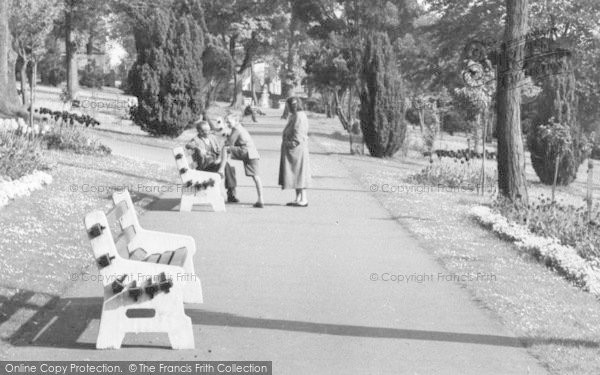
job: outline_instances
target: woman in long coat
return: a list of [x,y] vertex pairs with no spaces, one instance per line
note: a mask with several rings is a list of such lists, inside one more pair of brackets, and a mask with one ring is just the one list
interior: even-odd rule
[[296,189],[296,200],[287,204],[288,206],[303,207],[308,207],[308,200],[306,190],[309,186],[311,181],[309,162],[308,133],[308,119],[301,106],[299,99],[295,97],[291,97],[285,102],[290,115],[288,122],[283,132],[281,151],[279,178],[279,185],[284,189]]

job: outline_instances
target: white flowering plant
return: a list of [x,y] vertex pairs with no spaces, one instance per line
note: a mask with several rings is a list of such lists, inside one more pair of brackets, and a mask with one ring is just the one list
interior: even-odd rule
[[499,212],[483,206],[477,206],[470,209],[470,214],[484,226],[491,229],[500,236],[515,243],[519,249],[533,255],[585,290],[600,297],[600,263],[596,260],[589,261],[581,257],[573,247],[563,245],[556,237],[545,237],[534,234],[524,225],[509,220]]
[[34,172],[15,180],[4,180],[0,179],[0,207],[7,205],[10,201],[20,197],[28,196],[32,192],[52,183],[52,176],[42,171],[34,171]]

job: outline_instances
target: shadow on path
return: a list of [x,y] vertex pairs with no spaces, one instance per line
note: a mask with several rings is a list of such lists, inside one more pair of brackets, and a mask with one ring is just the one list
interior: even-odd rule
[[[394,328],[361,326],[262,318],[243,316],[227,313],[188,308],[185,313],[190,316],[194,325],[263,329],[324,335],[391,339],[418,340],[457,343],[513,347],[527,347],[533,345],[559,345],[567,347],[579,347],[600,348],[600,343],[595,341],[563,338],[520,338],[505,336],[450,332],[417,330]],[[64,298],[54,297],[43,307],[32,305],[26,301],[33,292],[21,291],[11,298],[3,300],[2,311],[5,320],[21,309],[35,309],[36,313],[5,341],[17,347],[30,346],[81,349],[94,349],[96,344],[88,342],[78,342],[79,338],[93,320],[100,320],[102,298]],[[94,331],[92,340],[96,340]]]

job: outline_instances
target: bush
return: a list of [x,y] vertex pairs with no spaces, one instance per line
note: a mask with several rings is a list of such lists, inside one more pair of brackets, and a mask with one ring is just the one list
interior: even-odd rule
[[548,198],[541,196],[539,200],[527,205],[519,202],[512,202],[503,199],[495,202],[494,206],[505,217],[510,220],[527,226],[530,231],[544,237],[553,237],[559,240],[561,244],[575,248],[580,256],[589,260],[600,260],[600,205],[596,204],[588,215],[587,208],[553,202]]
[[591,158],[596,160],[600,160],[600,133],[594,135],[590,138],[591,146]]
[[554,181],[556,153],[550,143],[552,139],[551,137],[543,137],[543,127],[555,124],[565,125],[570,133],[571,142],[559,165],[557,184],[566,186],[575,180],[578,169],[587,156],[587,143],[581,132],[580,126],[576,118],[577,103],[576,82],[569,57],[555,57],[563,59],[562,64],[566,69],[563,73],[549,76],[545,80],[542,93],[538,96],[537,107],[537,115],[532,124],[527,141],[528,148],[530,152],[532,165],[541,182],[548,185],[552,185]]
[[67,75],[63,59],[59,53],[53,52],[49,52],[41,59],[38,65],[38,72],[40,72],[41,79],[41,83],[45,85],[59,86],[62,82],[66,81],[66,75]]
[[383,33],[375,33],[369,37],[363,59],[363,68],[361,74],[361,78],[364,88],[360,94],[360,109],[359,114],[364,140],[372,157],[391,157],[400,149],[405,139],[407,126],[404,119],[403,102],[403,90],[401,78],[397,66],[397,61],[394,50],[387,35]]
[[43,161],[41,143],[40,138],[21,135],[12,131],[0,131],[0,175],[14,180],[29,174],[36,170],[41,170],[49,168]]
[[[481,163],[454,159],[443,158],[438,161],[434,162],[416,174],[409,177],[410,182],[426,185],[435,186],[441,186],[451,188],[459,188],[465,190],[479,190],[481,182]],[[495,167],[490,165],[486,168],[485,179],[485,184],[487,188],[495,189],[497,185],[497,181],[496,177],[497,173]]]
[[52,132],[45,135],[44,138],[48,149],[54,149],[64,151],[71,151],[78,154],[107,155],[111,153],[111,149],[108,147],[103,145],[96,139],[89,137],[83,129],[75,126],[65,126],[61,128],[57,129]]
[[102,70],[98,67],[96,67],[95,63],[87,64],[84,70],[79,72],[79,85],[90,88],[101,88],[104,83],[104,74]]
[[117,75],[115,71],[113,70],[109,71],[111,72],[106,73],[103,77],[103,85],[106,87],[115,87],[117,78]]
[[585,159],[587,152],[587,143],[584,137],[574,138],[574,133],[569,126],[553,122],[551,118],[549,125],[539,125],[534,128],[528,139],[528,146],[531,153],[532,163],[535,171],[542,183],[549,185],[554,184],[554,179],[556,167],[556,159],[559,158],[558,174],[556,180],[557,185],[567,185],[574,181],[579,167]]
[[412,125],[417,126],[420,124],[419,116],[418,114],[418,110],[415,108],[411,107],[406,110],[405,115],[405,120]]
[[304,109],[315,113],[324,114],[326,113],[326,107],[322,100],[315,98],[308,98],[303,101]]
[[461,132],[466,133],[470,131],[470,127],[469,124],[459,112],[455,110],[451,110],[443,115],[442,120],[442,130],[452,135],[456,132]]
[[[483,153],[476,152],[472,149],[452,150],[442,150],[438,149],[432,152],[439,158],[447,157],[457,159],[465,159],[467,162],[471,159],[480,159],[483,157]],[[486,159],[491,160],[496,159],[496,152],[491,152],[488,150],[485,151]],[[423,155],[426,156],[431,156],[429,155]]]

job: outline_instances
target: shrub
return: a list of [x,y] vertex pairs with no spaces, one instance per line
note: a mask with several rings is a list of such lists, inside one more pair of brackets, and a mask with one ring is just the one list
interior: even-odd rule
[[363,59],[363,68],[361,74],[361,78],[364,88],[360,94],[360,109],[359,114],[364,140],[372,157],[391,157],[400,149],[405,139],[407,126],[404,117],[402,92],[403,88],[394,50],[387,35],[383,33],[375,33],[369,37]]
[[558,170],[557,185],[567,185],[574,181],[579,167],[585,159],[587,143],[581,132],[580,126],[576,119],[577,102],[576,87],[576,82],[569,57],[555,57],[563,59],[562,64],[565,68],[565,72],[547,77],[543,85],[543,90],[537,100],[537,115],[531,124],[532,128],[527,139],[527,143],[531,156],[532,165],[541,182],[548,185],[552,185],[554,181],[556,153],[550,143],[552,137],[543,137],[543,131],[540,127],[556,124],[560,124],[567,127],[570,134],[571,141],[565,156],[561,159]]
[[[434,186],[442,186],[452,188],[460,188],[466,190],[479,190],[481,183],[481,163],[454,159],[443,158],[438,161],[433,162],[416,174],[409,176],[409,182]],[[485,187],[494,189],[497,185],[497,181],[496,177],[497,173],[495,167],[490,165],[486,168],[485,177]]]
[[67,75],[63,59],[59,53],[55,51],[49,51],[40,61],[38,65],[38,72],[40,72],[41,80],[42,84],[47,85],[57,86],[66,80],[66,75]]
[[575,180],[578,168],[585,159],[587,152],[587,142],[583,135],[578,135],[566,124],[555,123],[551,117],[547,125],[542,124],[534,127],[528,138],[528,146],[531,153],[532,164],[536,172],[542,183],[549,185],[553,185],[556,168],[556,160],[559,159],[558,171],[556,182],[559,185],[567,185]]
[[40,138],[21,135],[13,131],[0,131],[0,176],[4,176],[14,180],[29,174],[36,170],[41,170],[49,168],[43,161],[41,147],[41,143]]
[[117,75],[115,71],[113,70],[111,70],[111,71],[103,75],[103,85],[107,87],[115,87],[117,78]]
[[[476,152],[470,149],[454,150],[442,150],[438,149],[433,152],[438,158],[449,157],[447,158],[464,159],[467,161],[470,159],[480,159],[483,157],[483,153]],[[496,159],[496,152],[491,152],[486,149],[486,159],[491,160]],[[429,155],[423,155],[426,156],[431,156]]]
[[103,145],[97,140],[87,135],[84,129],[74,126],[64,126],[49,133],[44,136],[45,141],[48,149],[54,149],[64,151],[71,151],[78,154],[84,154],[107,155],[111,153],[111,149],[107,146]]
[[104,75],[103,71],[92,62],[87,64],[84,70],[79,72],[79,85],[90,88],[101,88],[104,83]]
[[594,134],[594,132],[590,138],[591,144],[591,158],[596,160],[600,160],[600,133],[598,134]]
[[559,240],[562,244],[575,248],[580,256],[589,260],[600,260],[600,204],[596,204],[588,214],[587,207],[577,207],[554,202],[549,198],[541,196],[540,199],[526,205],[517,201],[513,203],[504,199],[496,201],[494,205],[499,212],[508,219],[526,226],[534,233],[544,237],[553,237]]
[[464,118],[459,111],[453,109],[443,114],[442,121],[442,130],[452,135],[456,132],[462,132],[466,133],[470,131],[471,128],[469,124]]
[[99,126],[100,122],[94,118],[88,115],[80,115],[76,113],[72,113],[65,111],[54,111],[50,109],[42,107],[33,111],[36,113],[47,116],[57,122],[61,120],[63,124],[73,125],[77,123],[86,127],[93,126],[91,127]]
[[314,98],[307,98],[303,101],[304,109],[315,113],[324,114],[326,113],[326,107],[322,100],[312,97]]

